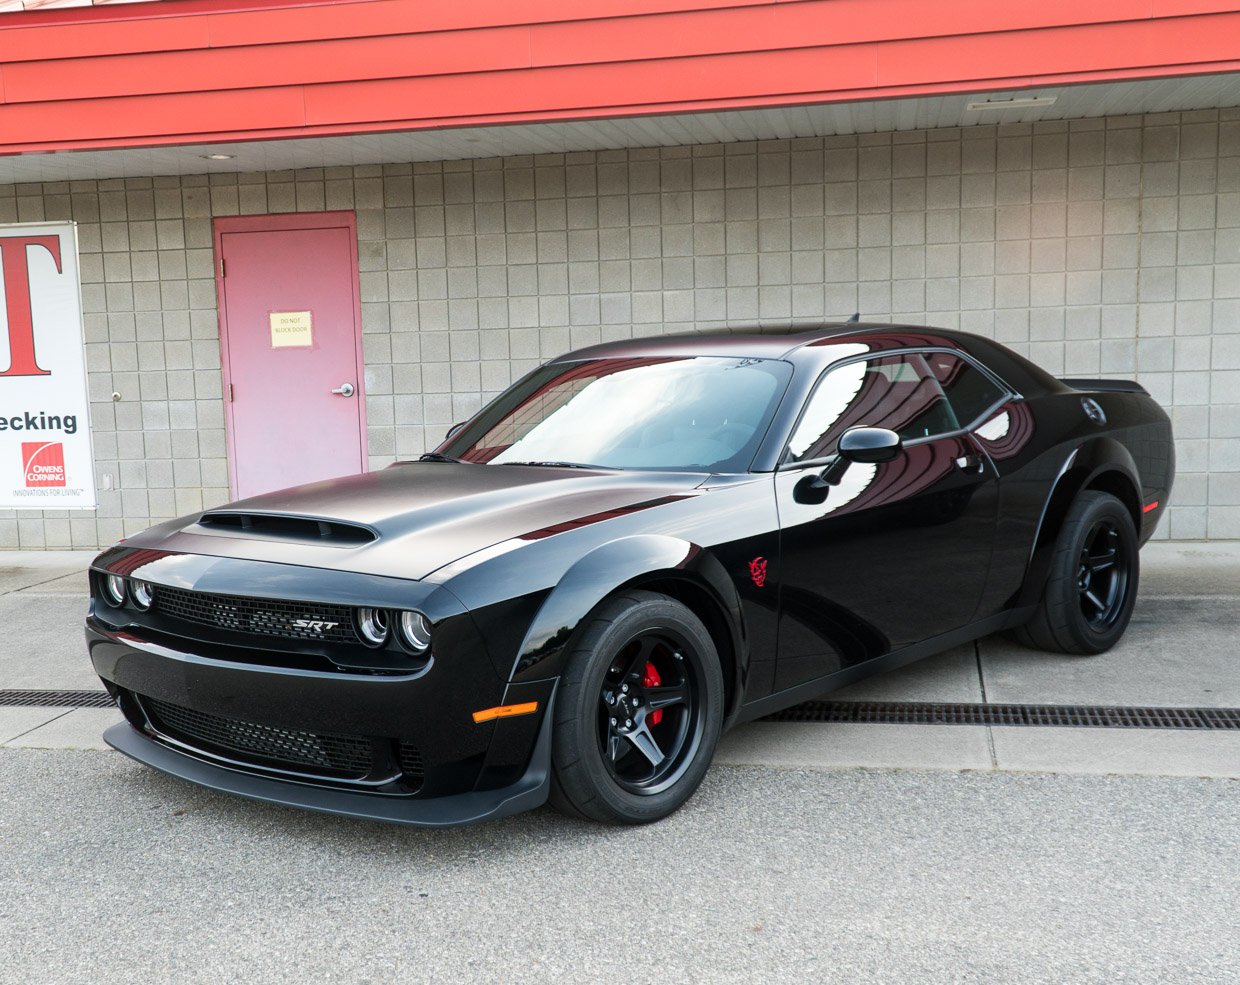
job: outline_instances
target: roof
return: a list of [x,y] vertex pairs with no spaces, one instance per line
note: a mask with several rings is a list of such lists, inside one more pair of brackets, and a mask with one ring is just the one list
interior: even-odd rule
[[926,345],[928,335],[952,346],[958,345],[961,333],[944,329],[884,323],[851,323],[837,322],[810,326],[744,326],[718,331],[671,334],[615,341],[573,351],[560,356],[554,362],[601,358],[668,355],[693,356],[727,356],[776,359],[787,358],[799,349],[821,343],[851,339],[863,340],[879,336],[908,335],[908,345]]

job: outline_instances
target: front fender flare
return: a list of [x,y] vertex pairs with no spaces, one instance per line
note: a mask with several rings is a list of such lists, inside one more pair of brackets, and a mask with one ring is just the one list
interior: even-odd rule
[[544,601],[524,638],[510,676],[514,682],[557,676],[562,670],[566,648],[591,613],[604,599],[620,589],[663,577],[680,578],[708,591],[724,614],[732,637],[734,657],[739,668],[744,637],[739,596],[718,559],[698,546],[675,537],[651,534],[631,537],[601,545],[574,562]]

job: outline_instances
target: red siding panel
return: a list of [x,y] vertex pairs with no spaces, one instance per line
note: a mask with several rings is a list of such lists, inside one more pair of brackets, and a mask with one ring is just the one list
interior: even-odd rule
[[436,76],[528,66],[528,29],[516,27],[463,33],[459,36],[423,35],[314,42],[113,56],[105,58],[56,59],[3,66],[4,102],[24,102],[215,90],[223,78],[231,89],[338,82],[376,76]]
[[532,0],[517,7],[508,0],[359,0],[237,10],[218,0],[184,0],[176,4],[125,5],[51,14],[16,14],[0,17],[0,153],[382,130],[673,112],[1032,86],[1096,79],[1133,79],[1219,70],[1240,60],[1240,0],[1049,0],[1003,3],[984,0],[793,0],[780,3],[725,0],[677,0]]

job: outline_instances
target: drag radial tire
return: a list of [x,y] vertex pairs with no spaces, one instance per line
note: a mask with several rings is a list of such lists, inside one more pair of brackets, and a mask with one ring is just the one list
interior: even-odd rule
[[1061,529],[1042,598],[1034,615],[1027,624],[1013,631],[1014,639],[1033,648],[1079,655],[1093,655],[1107,650],[1121,638],[1131,617],[1139,580],[1139,550],[1134,522],[1127,508],[1113,495],[1096,491],[1084,491],[1073,503]]
[[704,625],[688,608],[668,597],[647,591],[627,590],[603,602],[589,619],[568,658],[556,693],[550,804],[566,814],[614,824],[640,824],[662,819],[680,807],[698,787],[711,763],[723,719],[724,684],[716,646]]

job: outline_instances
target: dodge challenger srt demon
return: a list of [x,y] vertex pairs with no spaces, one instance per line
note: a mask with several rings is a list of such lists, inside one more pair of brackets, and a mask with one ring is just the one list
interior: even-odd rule
[[420,460],[260,496],[147,529],[94,560],[86,635],[93,666],[125,715],[104,737],[121,752],[179,778],[252,798],[359,817],[426,825],[464,824],[551,803],[567,813],[612,823],[645,823],[675,811],[702,781],[722,730],[981,635],[1006,630],[1031,647],[1085,656],[1111,648],[1127,627],[1138,587],[1138,552],[1165,510],[1174,472],[1169,417],[1137,383],[1055,378],[995,341],[929,328],[852,324],[793,330],[667,336],[599,345],[552,360],[512,386]]

